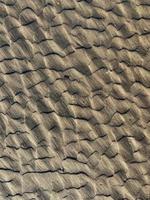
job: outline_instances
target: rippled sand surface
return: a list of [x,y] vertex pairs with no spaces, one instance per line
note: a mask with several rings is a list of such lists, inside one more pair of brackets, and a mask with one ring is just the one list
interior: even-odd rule
[[113,200],[150,200],[150,0],[0,0],[0,200]]

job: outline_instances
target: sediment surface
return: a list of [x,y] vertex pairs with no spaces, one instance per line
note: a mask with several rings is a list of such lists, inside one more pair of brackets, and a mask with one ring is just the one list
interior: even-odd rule
[[150,73],[150,0],[0,0],[0,200],[81,200],[150,200]]

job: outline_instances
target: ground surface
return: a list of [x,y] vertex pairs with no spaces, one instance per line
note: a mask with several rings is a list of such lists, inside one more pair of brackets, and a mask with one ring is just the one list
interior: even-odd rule
[[20,0],[0,0],[0,199],[5,200],[64,200],[134,200],[139,199],[143,200],[150,199],[150,77],[150,0],[144,0]]

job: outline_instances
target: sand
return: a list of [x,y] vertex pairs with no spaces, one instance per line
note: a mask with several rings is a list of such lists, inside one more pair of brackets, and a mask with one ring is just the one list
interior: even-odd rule
[[108,200],[150,200],[150,0],[0,0],[0,200]]

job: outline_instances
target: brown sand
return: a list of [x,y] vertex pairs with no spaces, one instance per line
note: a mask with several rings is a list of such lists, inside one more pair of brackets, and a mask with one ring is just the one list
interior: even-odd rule
[[150,200],[150,77],[150,0],[0,0],[0,200],[63,200],[134,200],[138,199],[145,200]]

